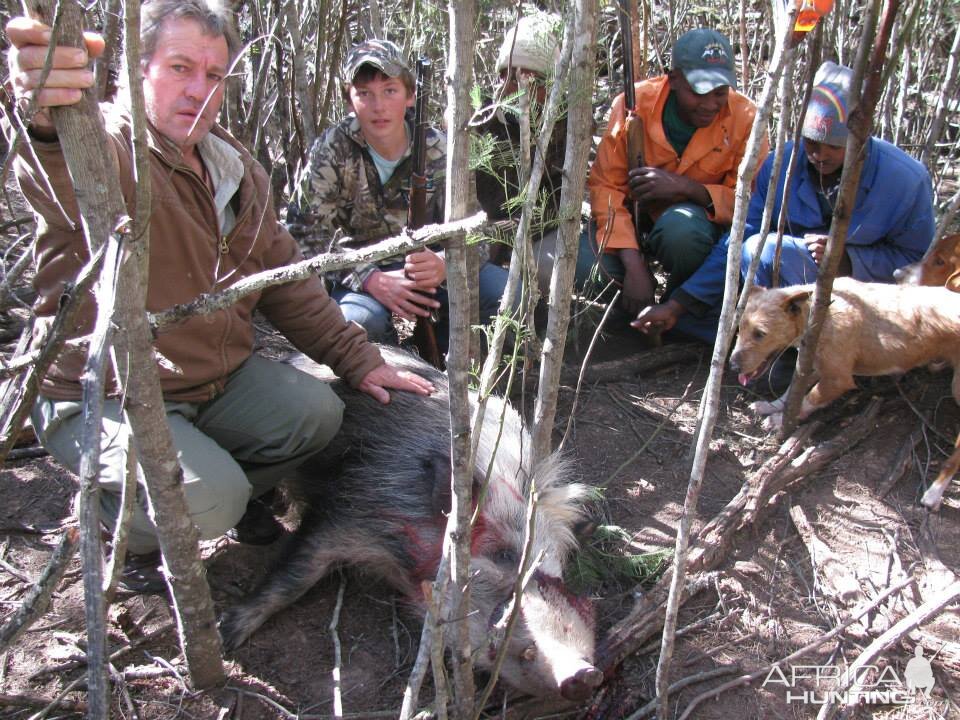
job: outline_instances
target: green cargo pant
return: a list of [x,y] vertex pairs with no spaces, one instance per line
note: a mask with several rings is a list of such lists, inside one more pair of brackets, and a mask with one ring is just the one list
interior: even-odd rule
[[[343,404],[326,383],[290,366],[253,355],[229,377],[223,393],[206,403],[165,402],[167,418],[184,475],[184,491],[191,516],[203,539],[213,539],[235,525],[244,512],[249,499],[264,494],[312,454],[326,446],[341,426]],[[41,397],[33,408],[33,423],[43,444],[55,459],[73,472],[78,474],[81,454],[82,406],[77,401],[56,401]],[[101,518],[108,527],[115,525],[124,473],[129,426],[123,423],[119,400],[113,399],[105,401],[100,462]],[[144,553],[158,548],[155,526],[148,515],[141,468],[138,496],[132,519],[128,547],[131,553]]]
[[722,227],[710,221],[704,208],[692,203],[680,203],[670,207],[656,220],[645,241],[649,252],[661,262],[668,275],[667,285],[664,292],[664,297],[669,297],[675,289],[681,285],[698,270],[712,250],[723,231]]

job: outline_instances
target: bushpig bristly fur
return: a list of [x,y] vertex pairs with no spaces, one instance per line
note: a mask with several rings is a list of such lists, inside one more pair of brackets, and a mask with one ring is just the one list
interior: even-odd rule
[[[422,616],[427,608],[420,584],[436,577],[450,502],[450,435],[446,377],[414,356],[397,349],[382,348],[389,362],[428,377],[438,389],[428,398],[395,391],[387,406],[337,380],[332,386],[345,404],[343,427],[331,445],[300,468],[293,491],[305,499],[307,510],[284,558],[256,592],[223,615],[220,628],[226,649],[235,649],[274,613],[296,600],[335,566],[358,566],[386,580],[401,591]],[[565,561],[576,543],[572,528],[582,519],[586,487],[569,481],[573,471],[568,461],[556,453],[536,465],[530,462],[530,439],[516,411],[501,398],[489,399],[474,470],[474,501],[482,504],[471,538],[471,641],[477,667],[489,669],[496,655],[491,629],[505,611],[516,581],[525,536],[527,499],[534,487],[538,498],[532,552],[542,559],[521,599],[521,618],[511,636],[501,676],[509,685],[527,694],[583,700],[602,682],[602,674],[594,665],[594,626],[592,604],[568,591],[562,580]],[[322,369],[301,355],[292,363],[307,373],[320,374]],[[480,493],[489,468],[489,484]]]

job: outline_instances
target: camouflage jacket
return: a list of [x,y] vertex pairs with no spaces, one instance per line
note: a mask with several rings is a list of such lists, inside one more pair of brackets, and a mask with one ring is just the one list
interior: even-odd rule
[[[304,244],[322,252],[341,252],[363,248],[385,238],[398,235],[406,224],[409,201],[411,158],[409,151],[386,183],[382,184],[355,116],[351,114],[337,125],[328,129],[313,145],[307,165],[301,174],[287,218],[290,231]],[[426,137],[427,222],[442,222],[443,215],[446,138],[442,132],[429,127]],[[326,278],[331,284],[340,283],[357,292],[362,291],[364,282],[379,266],[397,262],[394,257],[377,264],[364,264],[351,269],[327,273]],[[414,125],[407,119],[411,138]]]

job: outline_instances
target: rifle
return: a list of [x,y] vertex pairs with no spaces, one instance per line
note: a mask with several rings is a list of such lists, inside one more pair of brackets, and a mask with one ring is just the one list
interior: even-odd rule
[[[426,117],[432,67],[431,60],[419,57],[416,67],[416,95],[413,144],[411,158],[412,165],[410,184],[407,226],[411,231],[424,226],[427,220],[426,199],[427,180],[426,173],[426,135],[429,124]],[[413,342],[422,358],[439,369],[443,369],[444,363],[436,338],[436,321],[432,314],[429,318],[418,316],[414,329]]]
[[[626,4],[632,0],[618,0],[618,12],[621,32],[623,61],[625,124],[627,139],[627,172],[644,164],[643,151],[644,133],[643,122],[636,112],[635,83],[633,61],[633,35],[631,15]],[[641,215],[640,202],[633,200],[631,210],[638,243],[645,232],[645,219]]]
[[[633,59],[633,28],[629,4],[635,0],[618,0],[618,12],[621,31],[624,81],[625,128],[627,144],[627,171],[645,165],[643,150],[644,136],[643,122],[636,112],[636,101]],[[648,254],[645,247],[646,234],[650,229],[650,218],[639,201],[632,199],[629,206],[638,247],[646,259]],[[659,331],[649,332],[652,345],[656,347],[661,345]]]

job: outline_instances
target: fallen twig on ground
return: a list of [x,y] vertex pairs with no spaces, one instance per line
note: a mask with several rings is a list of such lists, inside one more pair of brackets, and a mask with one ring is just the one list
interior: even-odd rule
[[917,431],[912,433],[903,441],[894,458],[884,480],[878,487],[878,496],[881,500],[886,497],[896,484],[906,473],[910,466],[913,455],[917,446],[923,437],[921,432]]
[[[741,669],[738,665],[732,665],[703,672],[683,678],[671,684],[669,688],[669,693],[674,694],[685,688],[698,683],[705,682],[737,672]],[[655,698],[629,716],[626,720],[640,720],[650,715],[656,710],[657,701]]]
[[580,381],[590,383],[617,381],[622,382],[641,377],[659,368],[699,357],[706,347],[695,343],[678,343],[648,350],[640,353],[635,353],[625,358],[596,363],[582,368],[576,367],[565,367],[561,377],[561,383],[570,384],[578,381],[578,376],[582,376]]
[[[612,670],[657,632],[661,629],[669,582],[670,571],[668,571],[653,588],[642,596],[628,616],[615,625],[609,632],[598,652],[597,666],[604,672],[605,677],[612,676]],[[703,572],[689,577],[685,587],[684,598],[687,599],[712,586],[717,573]]]
[[334,713],[336,717],[342,717],[343,713],[342,700],[341,667],[342,660],[341,653],[341,644],[338,632],[340,613],[342,608],[346,584],[346,577],[341,575],[335,607],[328,627],[334,647],[334,665],[332,670],[333,690],[333,699]]
[[[108,661],[112,662],[123,657],[130,652],[159,637],[174,629],[174,621],[168,621],[152,631],[144,634],[142,638],[116,650],[109,655]],[[33,681],[51,674],[59,674],[85,666],[87,662],[83,659],[77,659],[46,668],[42,668],[29,676],[28,680]]]
[[0,654],[13,643],[29,626],[43,615],[49,606],[51,595],[61,579],[68,564],[76,550],[79,538],[78,528],[72,527],[67,529],[40,577],[30,590],[20,607],[6,623],[0,627]]
[[807,550],[812,567],[814,580],[822,592],[842,605],[846,607],[862,594],[855,573],[836,552],[821,539],[808,519],[802,507],[795,505],[789,509],[790,516]]
[[53,698],[35,695],[21,694],[12,694],[0,693],[0,706],[4,706],[28,708],[35,707],[44,708],[52,705],[66,711],[86,713],[87,708],[86,702],[78,701],[60,699],[58,700]]
[[[596,484],[601,487],[606,487],[625,469],[635,461],[647,449],[650,444],[657,436],[664,426],[671,422],[675,413],[687,399],[690,389],[688,384],[682,397],[678,399],[668,414],[664,415],[655,429],[641,444],[639,448],[626,460],[617,467],[611,475],[602,482]],[[622,404],[615,396],[611,394],[611,399],[618,404]],[[634,401],[646,409],[646,407],[639,398]],[[674,426],[676,429],[683,430]]]
[[686,720],[697,706],[705,700],[716,697],[722,692],[737,687],[748,684],[762,676],[767,675],[772,669],[793,661],[815,650],[825,643],[841,634],[845,630],[864,615],[874,609],[892,595],[900,591],[915,580],[911,575],[899,583],[888,588],[870,603],[859,607],[842,623],[830,631],[784,658],[748,674],[735,678],[696,697],[688,704],[679,720]]
[[[862,652],[841,677],[838,685],[830,695],[830,700],[822,706],[817,716],[817,720],[828,720],[836,715],[838,709],[843,710],[845,718],[848,709],[855,705],[864,676],[859,670],[870,663],[882,652],[918,626],[938,615],[944,608],[960,596],[960,580],[953,583],[919,607],[877,638]],[[845,693],[846,699],[841,709],[831,699]]]

